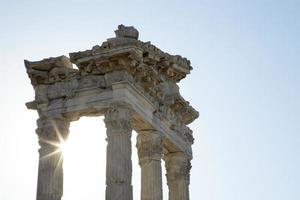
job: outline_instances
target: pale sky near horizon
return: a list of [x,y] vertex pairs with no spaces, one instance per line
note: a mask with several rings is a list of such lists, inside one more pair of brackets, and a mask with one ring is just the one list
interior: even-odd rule
[[[35,132],[37,113],[26,110],[24,103],[33,100],[34,94],[23,64],[23,59],[37,60],[89,49],[111,37],[119,24],[132,25],[138,29],[141,41],[149,41],[161,49],[172,54],[179,54],[190,59],[194,70],[180,83],[181,93],[200,113],[200,117],[189,126],[194,130],[195,144],[193,145],[194,157],[192,163],[190,193],[190,200],[293,200],[300,199],[300,95],[300,0],[245,0],[151,1],[94,1],[72,0],[31,1],[0,0],[0,54],[1,66],[0,103],[1,109],[0,122],[0,200],[35,199],[38,159],[38,146]],[[70,142],[74,148],[65,155],[65,191],[63,200],[104,199],[105,183],[105,129],[101,118],[84,118],[71,125]],[[139,199],[139,168],[137,164],[135,145],[135,134],[133,134],[133,177],[134,199]],[[167,188],[164,184],[164,199],[167,199]]]

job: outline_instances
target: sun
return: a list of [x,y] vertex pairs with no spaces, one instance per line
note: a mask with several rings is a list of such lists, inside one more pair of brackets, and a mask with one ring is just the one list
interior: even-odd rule
[[[103,117],[83,117],[78,121],[71,123],[69,135],[66,140],[60,140],[59,150],[62,152],[63,156],[64,182],[64,192],[62,200],[100,199],[105,199],[106,177],[106,148],[107,144],[106,139],[106,129],[103,121]],[[132,179],[132,183],[135,189],[134,195],[134,199],[138,199],[140,196],[140,175],[139,170],[133,170]],[[132,161],[133,169],[138,168],[137,150],[134,146],[136,142],[136,133],[133,133],[132,140]]]

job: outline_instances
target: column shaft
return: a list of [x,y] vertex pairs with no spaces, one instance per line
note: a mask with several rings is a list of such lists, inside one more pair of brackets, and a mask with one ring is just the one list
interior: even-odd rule
[[107,146],[106,179],[106,200],[132,200],[132,187],[131,183],[132,173],[131,148],[131,137],[132,131],[131,118],[131,114],[129,110],[125,108],[111,108],[106,112],[104,121],[107,129]]
[[162,148],[162,140],[160,135],[156,131],[152,130],[146,131],[139,131],[137,139],[137,146],[138,150],[139,162],[141,169],[141,200],[162,200],[162,172],[161,168]]
[[60,200],[63,194],[63,156],[61,151],[59,147],[60,142],[66,139],[69,131],[69,123],[65,119],[61,117],[40,117],[37,121],[38,127],[36,131],[39,137],[39,146],[40,144],[39,155],[38,179],[37,188],[37,200]]
[[165,160],[167,175],[166,173],[167,178],[167,182],[169,189],[169,200],[189,200],[189,192],[190,168],[191,170],[190,159],[182,152],[177,152],[175,153],[171,153],[164,155],[164,160]]

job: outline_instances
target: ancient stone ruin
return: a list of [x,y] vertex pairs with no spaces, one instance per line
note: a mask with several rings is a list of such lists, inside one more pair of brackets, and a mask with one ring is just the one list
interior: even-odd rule
[[105,122],[107,138],[106,186],[106,200],[133,200],[132,187],[131,134],[133,129],[138,133],[136,146],[138,150],[139,164],[141,168],[141,200],[162,200],[162,180],[161,159],[164,159],[170,200],[189,200],[189,181],[191,165],[193,137],[192,132],[187,125],[194,121],[198,116],[198,112],[180,95],[177,83],[193,70],[188,59],[177,55],[171,55],[161,50],[150,43],[138,40],[139,32],[133,27],[127,27],[121,24],[115,32],[116,37],[108,39],[101,46],[97,45],[90,50],[79,52],[70,53],[69,57],[63,56],[33,62],[25,60],[27,72],[35,91],[35,100],[26,103],[27,108],[37,110],[39,115],[36,132],[38,136],[40,148],[39,153],[40,157],[39,162],[37,190],[37,200],[61,200],[63,193],[63,159],[59,144],[68,137],[70,123],[77,120],[82,116],[105,116]]

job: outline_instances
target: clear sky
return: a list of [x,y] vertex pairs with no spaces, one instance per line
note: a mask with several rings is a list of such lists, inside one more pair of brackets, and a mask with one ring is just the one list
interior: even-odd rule
[[[300,92],[300,0],[234,0],[160,1],[156,0],[148,1],[84,1],[0,0],[0,26],[1,94],[0,103],[1,109],[0,122],[0,200],[34,199],[36,190],[38,150],[35,122],[37,115],[34,111],[27,111],[24,104],[35,97],[23,63],[23,59],[38,60],[88,49],[112,36],[118,24],[133,25],[139,30],[141,40],[150,41],[159,48],[170,53],[183,55],[191,60],[194,70],[180,85],[182,94],[200,113],[200,118],[190,125],[194,132],[195,142],[193,146],[194,156],[192,163],[190,192],[191,200],[293,200],[300,199]],[[105,129],[101,118],[85,118],[71,125],[70,145],[73,149],[66,152],[66,160],[65,195],[62,200],[104,199],[105,167]],[[139,168],[137,164],[135,147],[133,146],[133,172],[134,198],[139,199]],[[167,189],[164,185],[164,197],[167,198]],[[133,145],[136,141],[133,134]]]

